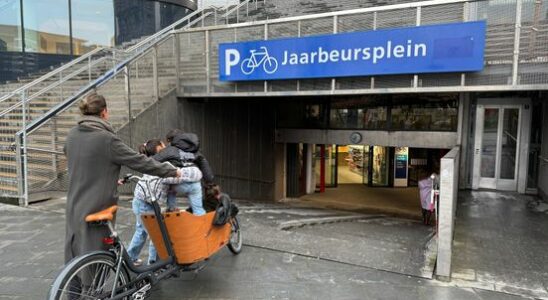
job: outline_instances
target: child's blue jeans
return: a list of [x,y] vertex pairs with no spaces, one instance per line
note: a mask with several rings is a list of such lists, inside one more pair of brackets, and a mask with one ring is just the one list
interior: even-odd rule
[[167,199],[167,203],[168,209],[176,209],[177,205],[176,195],[179,193],[184,195],[188,197],[193,214],[199,216],[207,214],[203,207],[202,194],[202,188],[200,182],[184,182],[177,185],[172,186],[168,194]]
[[[132,239],[127,251],[129,256],[133,261],[137,260],[142,249],[147,239],[148,234],[141,220],[141,214],[154,212],[152,205],[144,201],[134,198],[132,202],[132,208],[134,213],[136,217],[136,225],[135,232]],[[157,252],[151,240],[149,243],[149,251],[148,262],[149,264],[155,262],[157,259]]]

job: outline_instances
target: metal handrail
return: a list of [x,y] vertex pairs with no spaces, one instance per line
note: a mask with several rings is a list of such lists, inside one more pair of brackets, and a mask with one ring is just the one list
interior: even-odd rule
[[194,12],[179,20],[175,22],[169,26],[163,29],[155,34],[150,36],[144,40],[133,46],[132,46],[124,51],[126,52],[132,52],[137,49],[139,48],[162,35],[174,29],[179,25],[183,23],[189,19],[195,16],[204,11],[204,7],[202,9],[194,11]]
[[0,102],[2,102],[18,93],[46,80],[47,79],[57,74],[82,61],[103,50],[108,49],[103,47],[98,47],[93,50],[62,66],[53,70],[34,80],[20,87],[15,90],[4,96],[0,97]]
[[24,90],[26,90],[38,84],[83,61],[87,59],[97,53],[103,50],[108,50],[112,52],[125,52],[126,54],[132,52],[147,43],[172,30],[182,23],[195,16],[203,11],[203,10],[198,10],[190,14],[160,31],[137,44],[125,50],[121,51],[114,48],[102,47],[98,47],[87,53],[65,64],[60,67],[55,69],[28,83],[5,95],[0,97],[0,103],[10,98]]
[[83,67],[75,71],[67,76],[61,81],[57,81],[54,83],[47,86],[23,101],[23,100],[19,101],[15,104],[7,108],[0,112],[0,118],[25,103],[29,102],[43,93],[48,91],[52,89],[69,80],[74,76],[79,74],[86,69],[92,66],[94,66],[104,61],[107,57],[103,57],[93,62],[91,65],[82,66]]
[[[170,32],[177,26],[187,21],[191,18],[201,13],[203,13],[204,9],[196,11],[167,27],[163,30],[154,35],[131,47],[126,50],[122,50],[107,48],[97,48],[66,65],[46,74],[35,80],[19,88],[10,94],[0,98],[0,102],[5,100],[20,92],[38,84],[72,66],[86,59],[92,55],[102,50],[108,50],[113,53],[117,53],[118,52],[125,55],[130,54],[135,51],[132,56],[125,61],[138,57],[147,50],[149,49],[151,44],[139,51],[135,50],[150,42],[153,38],[157,42],[165,38],[165,33]],[[82,71],[73,72],[70,76],[66,76],[62,82],[57,82],[39,91],[36,95],[38,95],[50,89],[59,85],[60,83],[65,82],[74,75]],[[22,105],[23,101],[18,101],[17,103],[0,112],[0,117],[1,117],[13,110]],[[213,13],[209,12],[204,14],[198,18],[188,23],[187,26],[190,27]],[[35,98],[35,95],[25,99],[25,103]],[[218,8],[215,6],[209,6],[208,8]],[[98,63],[99,62],[94,62],[94,65]]]
[[221,16],[221,18],[225,18],[235,11],[242,7],[243,6],[248,4],[251,0],[245,0],[235,7],[225,13],[225,14]]
[[60,151],[58,151],[46,149],[31,147],[26,147],[27,150],[39,152],[45,153],[54,154],[64,155],[64,152]]
[[[83,88],[79,90],[76,94],[55,106],[46,113],[31,122],[27,127],[20,130],[16,133],[16,139],[20,139],[24,133],[27,135],[31,134],[41,125],[53,116],[65,110],[82,96],[90,91],[99,87],[106,83],[106,81],[112,78],[122,71],[127,65],[147,54],[147,52],[155,46],[155,44],[150,44],[138,53],[126,59],[122,62],[118,64],[112,69]],[[164,36],[158,40],[159,44],[170,36]]]

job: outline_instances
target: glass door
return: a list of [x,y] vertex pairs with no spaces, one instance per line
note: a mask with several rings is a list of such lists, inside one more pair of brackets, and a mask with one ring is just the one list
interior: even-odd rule
[[476,119],[476,126],[474,160],[474,188],[485,188],[512,191],[517,191],[517,175],[518,149],[520,134],[520,106],[496,105],[478,105]]
[[372,168],[371,173],[372,171],[372,186],[388,186],[389,174],[389,147],[377,146],[372,146],[372,159],[371,164]]
[[321,190],[322,183],[323,181],[324,187],[337,187],[337,173],[338,161],[337,163],[338,152],[337,145],[316,145],[314,152],[314,168],[315,176],[316,190]]
[[364,145],[363,148],[363,161],[362,165],[363,175],[363,179],[362,183],[365,185],[367,185],[369,184],[369,180],[370,156],[370,146],[366,145]]

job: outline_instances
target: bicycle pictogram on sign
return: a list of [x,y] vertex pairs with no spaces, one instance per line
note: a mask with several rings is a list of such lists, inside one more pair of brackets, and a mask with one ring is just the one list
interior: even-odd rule
[[262,64],[264,71],[268,74],[272,74],[277,71],[278,65],[278,61],[274,57],[270,56],[266,47],[263,46],[259,48],[262,50],[250,50],[251,56],[243,60],[241,64],[241,69],[244,74],[248,75],[254,72],[256,68],[260,67]]

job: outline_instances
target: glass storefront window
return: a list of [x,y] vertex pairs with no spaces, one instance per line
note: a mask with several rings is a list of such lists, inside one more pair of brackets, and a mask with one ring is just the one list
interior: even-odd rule
[[391,125],[391,129],[396,130],[434,130],[447,131],[456,130],[458,119],[458,108],[455,106],[445,105],[445,103],[439,103],[439,105],[435,104],[421,105],[405,105],[392,107],[391,112],[392,121]]
[[81,55],[86,53],[97,47],[102,46],[110,47],[114,46],[115,33],[114,22],[114,5],[112,0],[72,0],[72,27],[73,39],[72,39],[74,55]]
[[364,120],[364,124],[366,129],[385,129],[387,125],[387,107],[371,107],[365,109]]
[[65,0],[43,0],[39,1],[25,0],[23,3],[23,12],[25,31],[25,51],[30,52],[34,52],[56,54],[70,54],[70,42],[69,21],[68,2]]
[[364,114],[364,109],[358,109],[352,108],[350,109],[345,108],[341,109],[331,109],[330,114],[330,128],[350,128],[354,129],[363,128]]
[[0,2],[0,51],[22,51],[21,25],[20,0],[5,0]]

